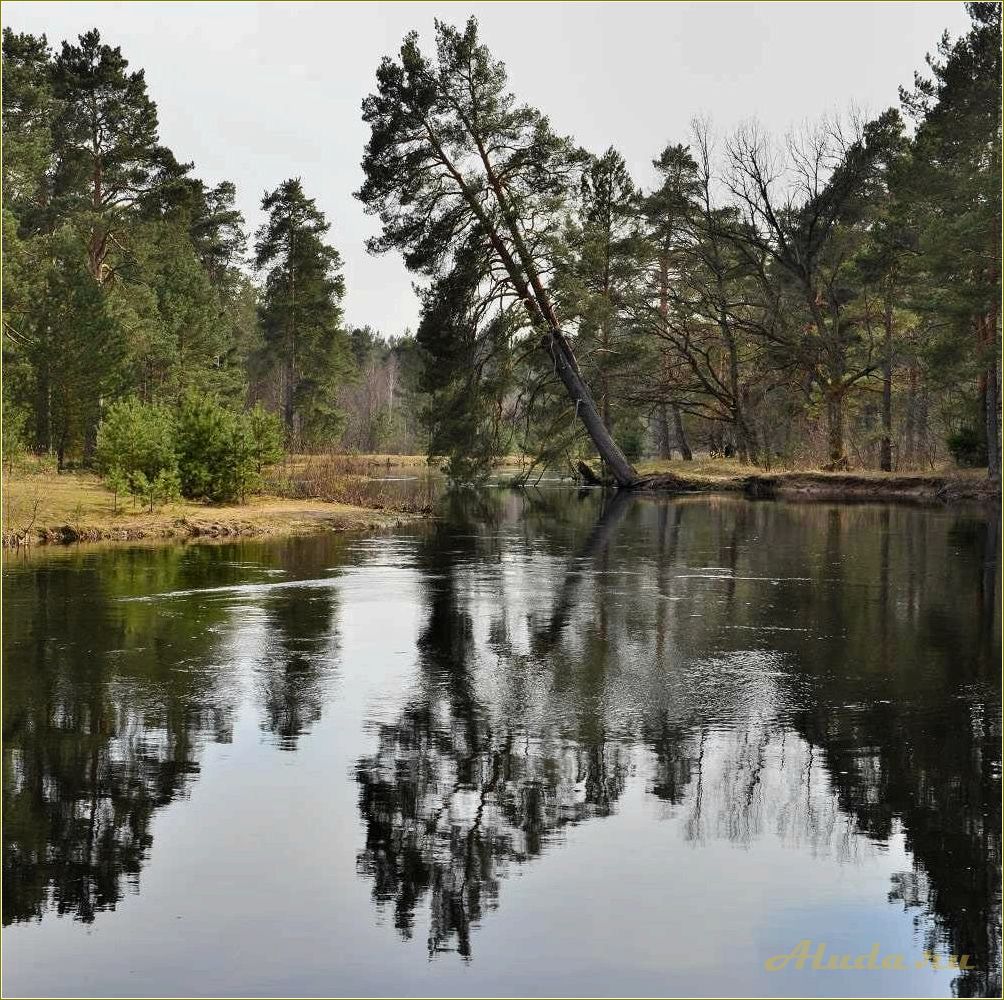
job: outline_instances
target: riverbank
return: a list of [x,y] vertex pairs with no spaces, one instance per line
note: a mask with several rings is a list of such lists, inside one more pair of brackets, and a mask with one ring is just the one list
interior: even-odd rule
[[[3,477],[3,547],[58,543],[240,537],[299,534],[321,530],[367,530],[392,528],[429,514],[428,507],[402,500],[370,495],[364,487],[369,475],[389,468],[417,468],[427,464],[422,456],[367,455],[288,459],[272,487],[279,492],[289,492],[274,485],[281,479],[289,487],[298,472],[302,477],[295,481],[311,495],[259,495],[245,504],[219,505],[190,502],[170,503],[151,512],[134,506],[129,498],[116,500],[97,475],[84,472],[31,471]],[[664,494],[710,492],[739,493],[752,498],[853,501],[902,501],[922,503],[1000,503],[1000,484],[989,481],[984,470],[943,469],[932,472],[881,473],[873,470],[837,474],[818,470],[759,471],[730,460],[696,459],[692,461],[653,461],[640,464],[640,492]]]
[[827,472],[819,470],[800,470],[769,472],[756,471],[739,463],[722,460],[702,461],[647,462],[638,469],[643,477],[638,489],[645,492],[674,493],[709,492],[739,492],[753,498],[775,498],[821,500],[840,500],[905,501],[925,503],[1000,502],[1001,483],[988,480],[985,470],[946,469],[933,472],[884,473],[872,470],[856,472]]
[[338,531],[391,528],[423,516],[425,511],[407,503],[375,499],[366,505],[313,498],[253,497],[246,504],[214,505],[184,501],[160,506],[152,512],[133,506],[131,499],[115,498],[96,475],[79,472],[57,474],[49,471],[3,478],[3,547],[87,541],[130,541],[144,539],[184,539],[299,534],[320,530]]

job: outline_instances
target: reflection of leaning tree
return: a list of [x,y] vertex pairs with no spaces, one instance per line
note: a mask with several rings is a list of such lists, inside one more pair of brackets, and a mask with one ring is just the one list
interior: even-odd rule
[[471,926],[497,904],[499,883],[511,866],[533,858],[564,825],[610,812],[626,781],[627,759],[619,745],[587,747],[566,740],[529,738],[511,725],[494,725],[474,690],[478,656],[472,619],[458,593],[464,548],[478,545],[474,535],[455,537],[446,546],[437,528],[423,554],[429,610],[428,622],[419,639],[422,680],[420,691],[395,723],[380,726],[376,753],[358,762],[359,805],[367,827],[366,845],[358,860],[360,870],[374,879],[373,894],[380,904],[393,904],[395,925],[406,937],[412,934],[417,906],[427,897],[430,917],[429,952],[455,949],[465,957],[471,955]]
[[[891,887],[890,898],[915,908],[930,945],[938,951],[972,956],[977,968],[957,977],[959,995],[995,995],[1000,971],[999,618],[995,527],[968,518],[920,525],[911,510],[718,504],[713,519],[689,522],[685,501],[668,505],[625,496],[628,506],[605,507],[593,528],[574,523],[580,546],[572,557],[560,556],[539,538],[499,532],[438,537],[423,555],[429,615],[420,640],[421,688],[397,723],[380,728],[377,752],[359,762],[360,808],[368,828],[359,868],[375,879],[375,898],[394,907],[397,927],[411,934],[417,908],[429,899],[432,951],[451,945],[469,955],[471,924],[498,899],[499,881],[513,865],[531,859],[564,824],[612,813],[634,766],[692,842],[723,838],[743,845],[771,835],[810,851],[852,860],[901,834],[914,864]],[[539,557],[508,601],[493,601],[486,631],[483,578],[468,568],[501,545],[518,545]],[[700,632],[689,632],[671,600],[707,594]],[[720,552],[721,572],[712,592],[694,589],[693,566],[705,566],[708,551]],[[756,598],[780,575],[786,598],[779,608]],[[843,642],[812,647],[808,657],[805,635],[842,635]],[[749,649],[750,635],[770,636],[769,650]],[[535,596],[525,615],[514,612],[524,591]],[[550,601],[538,601],[542,576],[553,589]],[[946,580],[941,590],[924,586],[935,571]],[[965,545],[978,559],[947,557]],[[969,618],[956,614],[955,605],[973,608]],[[787,627],[795,615],[807,633]],[[628,579],[635,600],[623,600]]]

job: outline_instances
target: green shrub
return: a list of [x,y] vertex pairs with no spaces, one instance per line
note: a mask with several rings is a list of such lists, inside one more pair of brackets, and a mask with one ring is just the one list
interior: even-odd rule
[[229,453],[236,424],[236,416],[211,398],[192,393],[183,400],[178,416],[176,445],[182,493],[186,498],[208,500],[217,502],[231,498],[227,472]]
[[282,458],[282,432],[278,418],[258,406],[246,414],[233,413],[211,398],[190,395],[183,402],[177,422],[177,450],[182,494],[189,498],[220,502],[246,500],[247,496],[261,488],[261,473],[264,466]]
[[229,410],[214,399],[192,393],[184,399],[175,418],[166,408],[132,399],[111,405],[99,428],[96,461],[116,499],[125,492],[142,499],[150,508],[180,496],[214,502],[245,501],[248,495],[260,489],[262,468],[282,458],[282,433],[279,419],[258,406],[246,414]]
[[156,504],[162,504],[178,498],[180,494],[180,482],[177,468],[161,470],[150,480],[143,471],[136,471],[127,477],[129,491],[135,496],[142,497],[151,512]]
[[174,422],[170,411],[161,405],[144,403],[133,397],[113,404],[108,409],[98,429],[95,460],[116,495],[116,507],[119,493],[125,490],[148,503],[152,511],[155,503],[172,498],[178,491],[171,486],[177,481],[177,462],[174,443]]
[[988,454],[985,436],[980,430],[970,425],[964,425],[948,436],[946,440],[946,445],[956,464],[962,467],[981,467],[987,465]]
[[265,466],[279,462],[283,456],[283,431],[281,422],[278,416],[265,410],[259,403],[244,417],[252,439],[253,457],[256,471],[260,476]]

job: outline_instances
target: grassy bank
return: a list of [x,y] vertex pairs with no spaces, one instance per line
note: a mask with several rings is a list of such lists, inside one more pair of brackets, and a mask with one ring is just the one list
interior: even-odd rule
[[840,500],[900,500],[924,502],[996,501],[1001,497],[1000,483],[988,480],[985,469],[946,468],[929,471],[913,471],[886,473],[875,470],[847,472],[828,472],[817,469],[806,469],[766,472],[729,460],[696,460],[692,461],[653,461],[640,464],[639,471],[644,478],[643,490],[662,492],[689,492],[712,491],[741,492],[749,496],[763,498],[773,497]]
[[[353,456],[291,456],[265,478],[271,492],[243,504],[215,505],[185,501],[167,504],[150,512],[111,492],[96,475],[84,472],[58,473],[38,465],[3,477],[3,546],[41,543],[113,540],[214,538],[305,533],[318,530],[355,530],[393,527],[428,513],[423,507],[382,497],[367,489],[367,478],[393,469],[416,473],[428,466],[424,456],[357,455]],[[988,482],[985,470],[948,468],[925,472],[883,473],[872,470],[844,473],[807,469],[764,472],[731,460],[698,458],[690,462],[657,460],[639,463],[645,491],[666,493],[735,492],[754,497],[845,500],[903,500],[919,502],[1000,501],[1000,484]]]
[[54,542],[243,536],[300,533],[322,529],[344,530],[392,527],[422,515],[422,511],[377,499],[362,500],[354,496],[351,504],[331,498],[264,496],[252,498],[244,505],[214,505],[185,501],[167,504],[151,512],[133,505],[129,498],[117,500],[96,475],[80,472],[57,474],[50,470],[30,470],[3,477],[3,545],[7,546]]
[[322,462],[346,475],[365,475],[384,472],[388,469],[406,469],[413,470],[429,468],[429,459],[424,455],[378,454],[323,454],[319,455],[294,453],[286,456],[280,467],[295,470],[309,467]]

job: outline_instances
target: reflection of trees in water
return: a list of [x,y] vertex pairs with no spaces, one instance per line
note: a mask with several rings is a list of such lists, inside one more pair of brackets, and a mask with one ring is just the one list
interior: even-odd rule
[[[424,552],[430,622],[420,641],[422,670],[417,694],[397,724],[380,728],[378,752],[359,762],[360,807],[369,831],[359,867],[374,877],[376,899],[395,906],[397,926],[409,933],[426,893],[432,915],[431,950],[441,949],[456,936],[458,950],[470,954],[470,925],[497,898],[499,879],[510,865],[530,859],[563,823],[612,812],[632,766],[625,750],[641,737],[648,753],[647,788],[684,819],[685,836],[698,841],[719,836],[745,845],[766,834],[848,860],[901,832],[914,869],[897,877],[890,896],[918,909],[930,944],[950,953],[969,953],[978,967],[955,981],[959,994],[992,993],[999,983],[1000,840],[999,753],[999,573],[990,521],[942,518],[904,508],[762,504],[704,499],[692,518],[689,500],[606,507],[591,527],[582,515],[589,505],[570,505],[557,534],[579,546],[571,558],[539,536],[531,514],[516,531],[499,524],[488,540],[471,530],[461,540],[443,526]],[[490,560],[516,562],[486,609],[484,578],[469,569],[490,545]],[[679,608],[699,608],[697,627]],[[551,597],[540,600],[542,578]]]
[[334,665],[336,636],[335,629],[334,589],[320,590],[291,588],[277,591],[264,602],[266,612],[265,637],[257,669],[257,686],[263,714],[262,728],[274,735],[277,746],[285,750],[295,750],[298,738],[320,719],[327,694],[327,682]]
[[467,958],[471,953],[471,927],[498,903],[499,883],[512,866],[536,856],[564,825],[609,813],[626,780],[626,757],[619,745],[586,749],[567,743],[531,740],[466,720],[452,723],[427,706],[409,708],[395,725],[381,727],[377,753],[359,762],[360,808],[367,825],[366,845],[358,860],[359,870],[374,879],[373,894],[378,903],[393,907],[395,925],[407,938],[412,935],[416,910],[425,898],[430,920],[429,953],[454,949]]
[[842,810],[827,770],[820,763],[818,750],[784,726],[753,716],[730,729],[697,726],[665,729],[649,741],[651,775],[647,790],[670,805],[669,815],[683,817],[683,834],[688,841],[701,843],[722,838],[740,846],[750,846],[764,836],[774,836],[789,846],[848,861],[869,852],[871,845],[858,836],[854,818]]
[[[900,510],[888,508],[874,515],[879,557],[873,573],[879,597],[864,608],[856,600],[842,617],[849,639],[842,659],[838,650],[828,650],[816,670],[815,696],[792,719],[797,731],[819,748],[842,809],[854,818],[858,831],[883,841],[902,828],[914,868],[895,877],[889,897],[915,909],[929,948],[970,955],[976,969],[961,974],[954,986],[960,995],[1000,995],[1001,792],[1000,787],[1000,609],[989,610],[986,592],[999,593],[996,520],[909,518]],[[837,551],[857,555],[860,549],[845,529]],[[951,558],[952,550],[969,548],[968,561]],[[860,594],[862,587],[847,587],[843,594]]]
[[124,885],[135,885],[151,843],[150,822],[155,811],[183,793],[187,780],[198,771],[199,746],[206,737],[223,743],[231,738],[227,671],[205,666],[216,640],[211,628],[220,613],[183,600],[170,605],[116,599],[152,589],[172,589],[191,575],[213,576],[212,551],[176,550],[123,554],[111,570],[106,559],[98,574],[84,558],[74,572],[47,570],[9,575],[5,582],[3,739],[4,850],[3,875],[3,923],[40,918],[49,907],[88,922],[121,899]]
[[273,737],[276,746],[283,750],[295,750],[299,740],[321,717],[337,664],[338,646],[338,593],[331,570],[333,559],[329,545],[318,544],[315,537],[288,538],[269,550],[270,557],[285,567],[294,567],[299,581],[283,581],[263,594],[260,601],[262,642],[255,666],[255,688],[262,715],[261,728]]
[[795,722],[806,738],[818,741],[842,809],[855,820],[858,830],[883,841],[902,828],[913,862],[913,870],[896,875],[889,897],[918,912],[918,926],[924,930],[927,947],[955,954],[969,954],[977,968],[960,976],[959,995],[1000,995],[1000,784],[999,780],[1000,716],[993,704],[975,703],[946,684],[943,702],[935,713],[930,704],[876,705],[855,713],[842,712],[839,705],[824,703]]
[[[482,544],[497,545],[497,535],[481,536],[469,522],[455,520],[453,530],[438,525],[420,548],[419,559],[424,573],[428,618],[418,640],[421,674],[417,693],[395,724],[379,726],[377,752],[358,763],[359,805],[367,827],[366,844],[358,859],[359,870],[374,879],[373,893],[380,906],[392,906],[395,926],[410,938],[419,906],[428,908],[430,953],[451,949],[469,957],[471,927],[498,902],[499,882],[513,866],[540,853],[548,839],[565,825],[610,812],[626,781],[626,756],[621,745],[581,747],[571,741],[530,739],[515,724],[492,722],[476,689],[479,652],[464,590],[469,562]],[[497,653],[506,644],[511,624],[503,614],[493,616],[488,628],[488,651]],[[505,586],[499,574],[495,585]]]
[[[425,533],[418,555],[426,604],[417,684],[399,720],[378,729],[375,751],[358,763],[359,803],[368,835],[358,863],[404,932],[429,913],[431,948],[471,952],[471,926],[496,903],[505,874],[541,853],[568,825],[614,812],[634,768],[692,841],[723,837],[744,844],[775,832],[790,843],[843,856],[901,835],[913,863],[889,888],[894,903],[911,907],[932,946],[972,957],[977,968],[958,977],[962,995],[994,994],[1000,986],[1000,624],[996,521],[895,508],[753,504],[720,498],[607,506],[598,524],[594,500],[565,503],[557,522],[547,495],[526,512],[519,496],[497,491],[470,517],[462,499]],[[153,812],[185,791],[205,739],[228,740],[234,683],[218,652],[229,605],[197,593],[164,601],[118,601],[118,597],[244,582],[235,547],[122,551],[64,572],[12,573],[4,583],[4,922],[36,918],[51,907],[89,921],[137,879],[149,847]],[[260,602],[268,644],[255,667],[264,728],[289,748],[317,720],[331,675],[337,612],[332,588],[282,587],[266,591]],[[275,550],[277,561],[315,579],[344,559],[309,538]]]
[[[185,793],[187,782],[199,772],[199,754],[205,741],[230,742],[233,704],[241,692],[233,670],[221,655],[234,596],[226,588],[249,581],[248,556],[256,562],[265,554],[304,575],[325,576],[335,542],[321,547],[297,538],[265,550],[253,545],[140,548],[63,558],[10,573],[4,583],[3,795],[4,799],[3,923],[40,918],[49,908],[90,922],[98,911],[115,908],[127,886],[135,887],[152,843],[150,824],[155,811]],[[265,728],[286,748],[319,717],[331,660],[334,630],[333,588],[270,587],[276,578],[266,567],[261,581],[267,643],[257,676]]]

